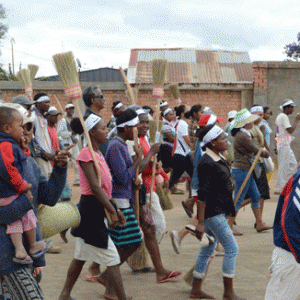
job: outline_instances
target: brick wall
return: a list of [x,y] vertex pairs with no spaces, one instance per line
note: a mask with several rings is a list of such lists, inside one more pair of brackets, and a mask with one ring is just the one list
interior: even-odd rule
[[[241,110],[241,91],[221,90],[191,90],[181,90],[181,95],[182,101],[190,106],[197,104],[201,104],[203,107],[208,106],[219,116],[226,118],[227,114],[230,110]],[[110,120],[111,114],[111,104],[115,101],[120,101],[126,105],[130,105],[129,101],[124,92],[124,90],[102,90],[106,100],[105,108],[102,110],[101,115],[106,123]],[[55,94],[60,102],[63,109],[68,102],[70,101],[66,98],[62,89],[34,89],[34,95],[40,92],[44,92],[48,94],[51,100],[50,105],[59,108],[54,96]],[[150,106],[155,110],[156,101],[152,96],[152,90],[140,90],[138,94],[138,104],[142,106],[146,105]],[[5,102],[10,102],[12,98],[20,94],[23,94],[23,90],[19,89],[4,89],[6,90],[1,90],[2,98]],[[171,107],[176,106],[176,102],[170,93],[166,91],[164,99],[168,101]],[[85,109],[82,99],[80,102],[80,106],[83,112]]]

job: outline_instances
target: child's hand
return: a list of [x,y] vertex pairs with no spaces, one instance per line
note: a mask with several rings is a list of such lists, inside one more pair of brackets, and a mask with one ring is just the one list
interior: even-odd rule
[[27,184],[27,185],[25,189],[24,188],[24,193],[26,193],[32,188],[32,184],[28,183]]
[[28,197],[29,201],[31,201],[33,200],[33,197],[30,190],[29,190],[24,194]]

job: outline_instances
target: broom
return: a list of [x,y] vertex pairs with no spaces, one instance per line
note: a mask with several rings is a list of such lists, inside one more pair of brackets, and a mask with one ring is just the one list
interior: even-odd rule
[[169,86],[169,90],[172,95],[174,98],[178,106],[181,102],[182,102],[180,98],[180,94],[179,89],[177,84],[172,84]]
[[18,80],[21,85],[25,90],[25,94],[32,100],[32,92],[33,94],[32,86],[32,82],[30,72],[28,69],[20,69],[17,74],[16,76]]
[[[147,251],[144,240],[142,244],[127,260],[127,262],[133,271],[139,271],[144,269],[148,266],[147,255]],[[124,70],[120,66],[119,69],[127,87],[127,89],[125,93],[129,100],[131,105],[137,103],[137,89],[132,89],[125,74]],[[139,219],[139,189],[135,189],[135,203],[134,207],[136,218],[139,225]],[[136,147],[139,144],[138,139],[138,134],[137,129],[135,126],[133,129],[134,143]],[[136,181],[138,180],[139,170],[137,167],[136,172]]]
[[[158,134],[156,138],[157,143],[159,134],[158,130],[159,128],[160,103],[161,100],[164,95],[164,89],[163,87],[166,75],[168,61],[163,59],[154,59],[152,62],[152,74],[154,87],[153,90],[153,96],[157,99],[156,108],[156,134],[158,131]],[[157,158],[155,155],[152,170],[151,182],[150,193],[150,208],[152,204],[152,198],[154,182],[156,164],[157,160]]]
[[[73,101],[76,110],[84,131],[85,136],[87,141],[88,147],[93,159],[97,174],[100,186],[101,186],[101,173],[100,168],[97,162],[90,138],[82,115],[79,107],[78,100],[81,96],[82,92],[80,87],[78,74],[77,72],[77,68],[74,56],[72,52],[64,52],[66,53],[61,53],[53,55],[53,59],[58,75],[64,86],[65,93],[68,98]],[[106,210],[106,215],[109,221],[109,215]]]
[[[132,104],[136,104],[137,98],[137,91],[135,96],[133,90],[131,87],[126,76],[124,71],[122,67],[119,67],[119,69],[127,87],[128,97],[130,99],[130,103]],[[139,189],[135,189],[135,203],[134,207],[136,218],[139,225]],[[139,145],[137,128],[135,126],[133,129],[134,145],[137,146]],[[136,175],[135,181],[136,179],[136,184],[138,184],[139,168],[140,167],[137,167],[135,175]]]
[[35,79],[35,77],[39,69],[39,66],[33,64],[29,64],[27,67],[30,72],[31,83],[33,83]]

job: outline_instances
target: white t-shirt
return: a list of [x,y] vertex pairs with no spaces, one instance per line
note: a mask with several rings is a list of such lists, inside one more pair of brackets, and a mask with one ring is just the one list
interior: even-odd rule
[[183,137],[184,137],[189,135],[188,128],[189,127],[187,123],[188,122],[182,121],[184,120],[179,120],[179,122],[177,126],[176,125],[177,143],[176,148],[174,154],[178,154],[183,156],[187,156],[191,151],[190,147],[188,145],[184,139]]
[[289,134],[286,130],[288,128],[292,127],[292,126],[288,117],[285,113],[280,113],[277,117],[275,121],[276,129],[276,136],[278,137],[282,135]]

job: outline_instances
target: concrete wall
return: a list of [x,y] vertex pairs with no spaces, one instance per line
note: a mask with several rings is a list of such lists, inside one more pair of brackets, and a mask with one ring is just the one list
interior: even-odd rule
[[[264,106],[269,106],[273,112],[273,117],[268,121],[273,131],[273,136],[274,138],[275,126],[275,121],[276,117],[281,111],[279,107],[284,101],[287,98],[292,99],[299,106],[300,106],[300,63],[294,62],[262,62],[253,62],[254,76],[254,89],[253,94],[254,96],[253,103],[260,104]],[[300,139],[299,132],[300,126],[298,126],[293,135],[297,138],[292,142],[292,147],[298,161],[300,158]],[[292,124],[294,123],[296,113],[300,110],[298,106],[295,110],[294,114],[289,117]],[[274,149],[274,140],[271,138],[272,145],[272,149]]]

